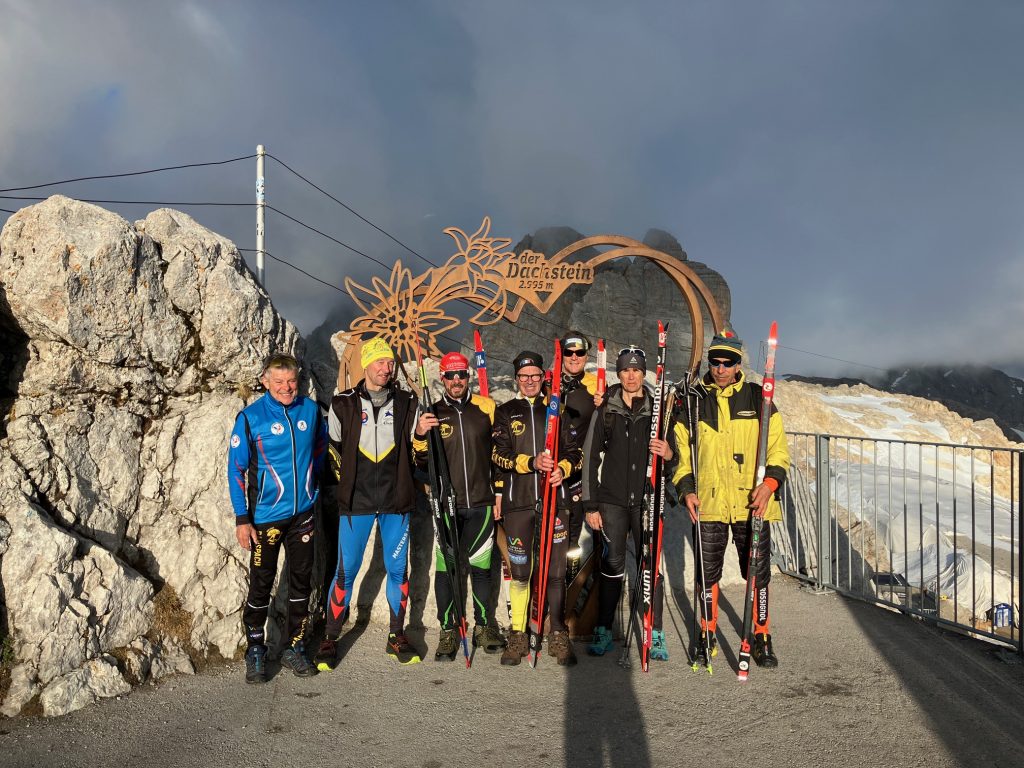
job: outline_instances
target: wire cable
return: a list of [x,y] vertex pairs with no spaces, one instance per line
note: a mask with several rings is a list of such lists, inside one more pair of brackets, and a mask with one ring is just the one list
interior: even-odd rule
[[[134,200],[121,200],[74,198],[82,202],[98,204],[139,205],[178,206],[209,206],[232,207],[254,207],[259,205],[255,202],[204,202],[170,201]],[[19,196],[0,194],[0,199],[31,201],[37,202],[47,200],[47,197]]]
[[777,347],[813,356],[853,365],[859,366],[879,371],[885,372],[887,369],[867,364],[862,363],[804,350],[778,344]]
[[129,177],[157,173],[167,171],[228,164],[257,157],[256,153],[226,160],[197,163],[183,164],[139,171],[111,174],[106,174],[80,177],[33,185],[0,189],[1,192],[24,191],[83,181]]

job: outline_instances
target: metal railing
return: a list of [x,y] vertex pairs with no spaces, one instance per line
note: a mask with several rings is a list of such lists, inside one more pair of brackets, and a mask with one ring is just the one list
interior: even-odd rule
[[1016,648],[1024,656],[1020,627],[1024,564],[1022,508],[1023,500],[1024,451],[1006,448],[802,433],[788,434],[792,465],[782,492],[784,523],[772,527],[773,557],[784,572],[821,587],[914,615]]

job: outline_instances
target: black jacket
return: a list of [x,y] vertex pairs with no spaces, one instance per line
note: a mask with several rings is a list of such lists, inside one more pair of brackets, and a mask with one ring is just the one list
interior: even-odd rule
[[[546,420],[546,405],[542,395],[531,400],[521,397],[515,398],[496,408],[492,437],[493,441],[492,459],[502,476],[502,490],[504,510],[533,508],[542,496],[541,473],[534,469],[534,457],[544,449]],[[577,434],[570,421],[562,419],[560,428],[558,460],[564,477],[568,477],[582,468],[582,451],[578,445]]]
[[[494,492],[492,484],[492,428],[495,411],[495,401],[474,393],[459,401],[453,400],[446,394],[433,405],[440,423],[439,428],[459,509],[490,506],[494,504]],[[417,465],[424,469],[427,464],[428,440],[414,435],[413,444]]]
[[333,397],[328,417],[330,466],[337,480],[336,496],[339,514],[372,514],[378,512],[411,512],[415,507],[411,437],[415,421],[415,399],[411,394],[390,383],[388,401],[378,409],[373,407],[362,380],[356,386]]
[[585,465],[583,491],[583,506],[586,511],[597,510],[600,502],[631,508],[641,506],[648,485],[647,470],[650,453],[649,446],[651,437],[652,397],[646,386],[642,388],[643,397],[630,408],[624,403],[621,385],[616,384],[608,390],[604,403],[593,414],[584,446]]

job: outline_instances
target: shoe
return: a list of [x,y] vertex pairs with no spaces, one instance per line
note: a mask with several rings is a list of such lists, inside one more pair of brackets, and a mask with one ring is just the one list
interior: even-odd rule
[[669,655],[665,642],[664,630],[652,630],[652,643],[649,652],[649,658],[653,660],[662,661],[668,661]]
[[614,647],[614,643],[611,631],[604,627],[599,626],[594,629],[591,643],[588,646],[587,651],[588,655],[595,656],[602,656]]
[[558,664],[562,666],[574,666],[578,662],[568,635],[568,631],[553,631],[548,638],[548,653],[557,660]]
[[452,661],[456,658],[459,647],[459,638],[456,629],[442,629],[440,633],[438,644],[435,651],[434,661]]
[[388,636],[386,647],[386,653],[397,660],[400,664],[405,665],[419,663],[421,659],[420,655],[415,651],[409,643],[404,633],[397,633],[391,632]]
[[760,633],[755,636],[751,655],[756,664],[760,667],[765,668],[774,668],[778,667],[779,661],[773,651],[771,635],[766,633]]
[[281,665],[291,670],[295,676],[302,677],[310,677],[317,674],[317,668],[310,663],[305,654],[304,646],[301,643],[287,648],[282,652],[280,659]]
[[692,642],[689,648],[689,655],[692,661],[692,667],[695,671],[699,666],[710,666],[710,658],[714,658],[718,652],[716,634],[711,634],[708,638],[708,646],[709,654],[705,653],[704,640],[704,633],[702,633],[700,638]]
[[477,624],[474,627],[472,638],[472,643],[474,648],[483,648],[484,652],[488,654],[494,654],[500,652],[505,648],[507,643],[506,639],[497,626],[492,624],[482,625]]
[[337,649],[336,640],[326,637],[322,641],[314,657],[313,662],[319,671],[328,672],[333,671],[337,663]]
[[257,684],[266,682],[266,656],[267,650],[265,645],[253,645],[248,648],[245,655],[246,672],[245,679],[248,684]]
[[508,666],[519,665],[523,657],[527,656],[529,651],[528,639],[525,632],[512,630],[509,635],[506,647],[501,657],[500,664]]

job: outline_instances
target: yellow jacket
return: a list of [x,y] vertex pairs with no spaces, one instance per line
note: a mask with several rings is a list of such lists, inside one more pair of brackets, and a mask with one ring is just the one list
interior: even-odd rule
[[[701,502],[700,517],[703,522],[735,522],[749,519],[750,496],[755,480],[760,408],[763,401],[760,386],[746,382],[741,371],[733,384],[721,389],[706,375],[701,383],[705,396],[700,399],[697,438],[697,473],[695,482],[689,445],[689,433],[684,414],[674,426],[674,450],[678,459],[671,481],[679,488],[681,500],[687,493],[696,492]],[[781,416],[772,403],[767,447],[766,478],[774,479],[780,487],[785,480],[790,460]],[[771,521],[782,520],[781,506],[773,494],[767,509],[765,519]]]

